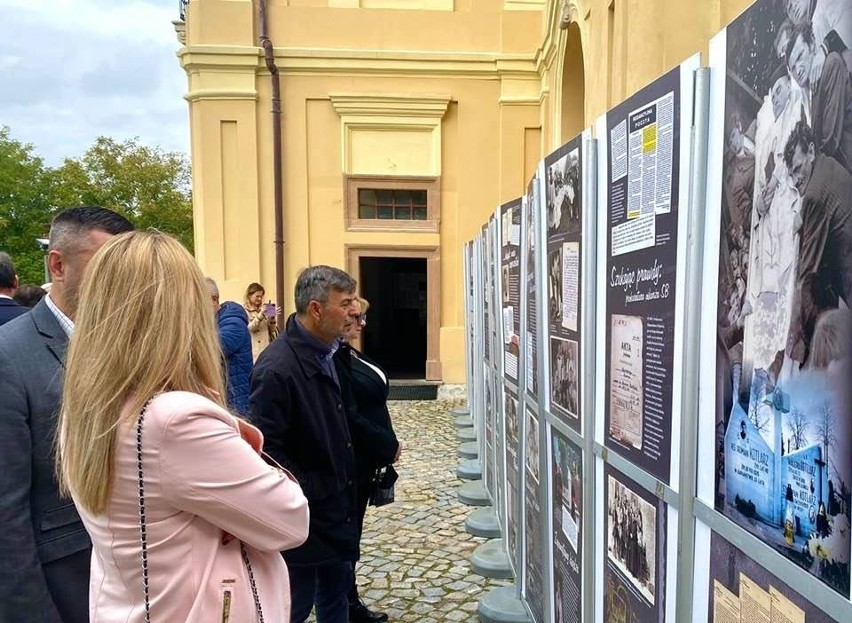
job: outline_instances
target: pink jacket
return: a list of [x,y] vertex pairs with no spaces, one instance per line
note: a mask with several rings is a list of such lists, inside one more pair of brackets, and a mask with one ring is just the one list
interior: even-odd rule
[[[148,540],[149,591],[152,623],[201,622],[255,623],[256,611],[247,573],[241,556],[239,539],[246,544],[266,622],[287,623],[290,619],[289,573],[279,552],[303,544],[308,535],[308,505],[299,485],[285,472],[268,466],[240,435],[235,417],[212,402],[194,393],[172,392],[159,395],[149,404],[143,427],[143,464]],[[80,508],[80,514],[93,542],[90,590],[90,619],[92,623],[143,623],[144,610],[137,477],[136,422],[120,427],[115,450],[114,480],[107,512],[97,517]],[[225,532],[237,538],[223,545]]]

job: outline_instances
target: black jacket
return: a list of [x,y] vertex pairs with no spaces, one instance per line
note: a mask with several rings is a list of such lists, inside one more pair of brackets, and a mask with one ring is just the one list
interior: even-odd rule
[[250,411],[252,420],[262,431],[265,439],[264,450],[297,478],[309,502],[310,514],[309,538],[301,547],[282,553],[289,565],[306,565],[357,560],[358,556],[354,452],[340,389],[337,383],[322,367],[313,345],[297,330],[295,316],[290,316],[286,322],[285,331],[264,350],[256,362],[251,379]]
[[0,326],[17,317],[30,311],[29,307],[22,306],[12,299],[4,298],[0,298]]
[[393,429],[387,406],[389,385],[364,363],[365,360],[378,367],[375,363],[347,344],[342,344],[335,356],[335,362],[343,390],[344,400],[348,407],[350,425],[355,451],[356,464],[359,481],[369,480],[377,469],[393,463],[399,444]]

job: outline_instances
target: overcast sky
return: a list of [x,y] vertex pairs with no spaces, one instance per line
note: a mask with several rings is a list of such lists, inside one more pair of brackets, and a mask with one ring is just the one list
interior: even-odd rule
[[34,143],[37,153],[53,166],[64,158],[80,156],[97,136],[104,135],[119,139],[138,137],[141,142],[171,151],[189,152],[188,105],[182,97],[186,90],[186,78],[175,55],[179,46],[171,21],[178,16],[178,0],[0,0],[0,126],[8,126],[14,139]]

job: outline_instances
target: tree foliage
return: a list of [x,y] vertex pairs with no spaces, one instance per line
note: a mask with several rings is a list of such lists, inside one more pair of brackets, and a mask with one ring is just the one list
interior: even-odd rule
[[11,137],[8,128],[0,127],[0,249],[9,253],[12,257],[22,281],[36,283],[43,282],[43,258],[35,238],[45,237],[54,212],[50,195],[50,184],[44,162],[35,154],[32,146],[15,140]]
[[0,249],[11,254],[22,282],[40,283],[43,279],[43,255],[34,239],[47,236],[50,221],[55,214],[65,208],[80,204],[105,206],[126,215],[138,228],[154,228],[173,235],[192,252],[193,244],[190,167],[186,156],[139,144],[138,140],[117,141],[107,137],[99,137],[80,158],[67,159],[57,167],[47,167],[31,146],[14,140],[7,128],[0,128]]

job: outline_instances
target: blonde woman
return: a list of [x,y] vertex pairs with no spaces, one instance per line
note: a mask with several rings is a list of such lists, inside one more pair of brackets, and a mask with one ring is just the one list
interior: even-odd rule
[[290,601],[287,569],[279,551],[299,546],[308,536],[308,504],[297,482],[284,470],[269,466],[260,456],[263,440],[259,431],[226,411],[221,354],[204,278],[189,253],[174,239],[156,232],[134,232],[112,238],[93,258],[86,273],[67,360],[57,457],[60,487],[72,496],[93,543],[89,609],[91,623],[227,621],[233,623],[289,620]]
[[[253,359],[255,363],[260,354],[277,335],[276,315],[280,310],[271,306],[267,307],[262,303],[266,292],[260,283],[251,283],[247,288],[244,300],[244,306],[249,318],[249,331],[251,336]],[[275,314],[271,313],[274,309]]]

